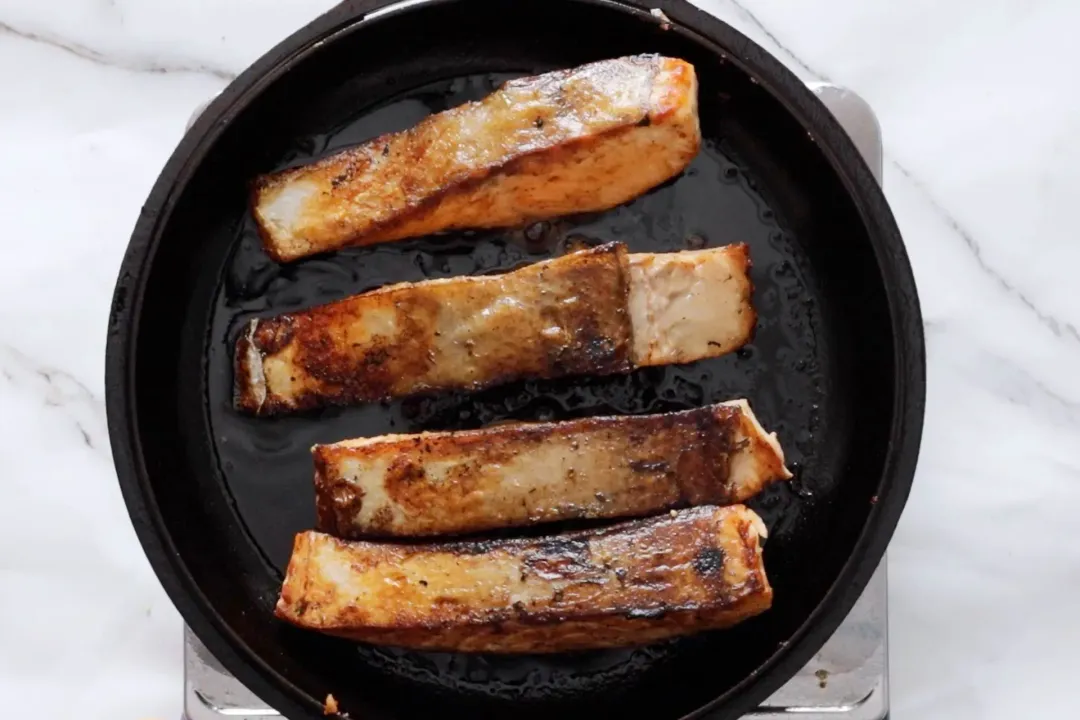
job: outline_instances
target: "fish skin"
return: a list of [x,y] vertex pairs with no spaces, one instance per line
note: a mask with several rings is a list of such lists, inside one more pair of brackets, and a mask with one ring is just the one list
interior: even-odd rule
[[418,545],[346,541],[314,531],[299,532],[275,612],[278,618],[301,628],[375,644],[441,651],[504,653],[546,653],[639,645],[730,626],[769,609],[773,595],[763,564],[764,523],[751,509],[738,505],[722,508],[703,506],[608,528],[533,539],[494,540]]
[[314,446],[317,529],[341,538],[416,537],[463,534],[567,520],[639,517],[678,507],[703,504],[726,505],[745,502],[775,482],[790,478],[778,440],[761,427],[745,399],[684,411],[649,415],[593,417],[558,422],[507,423],[474,430],[388,435]]
[[268,255],[282,263],[347,247],[381,243],[457,229],[506,228],[565,215],[606,210],[629,201],[680,173],[698,153],[701,143],[695,69],[686,61],[654,55],[620,57],[510,81],[486,98],[432,115],[406,131],[384,135],[313,163],[256,178],[251,189],[251,209]]

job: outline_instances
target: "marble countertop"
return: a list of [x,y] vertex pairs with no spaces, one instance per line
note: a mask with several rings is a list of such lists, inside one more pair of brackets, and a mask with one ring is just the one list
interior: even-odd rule
[[[929,385],[926,425],[917,481],[890,551],[893,717],[943,720],[1071,717],[1080,628],[1074,605],[1080,586],[1080,542],[1070,530],[1080,500],[1080,299],[1076,274],[1080,252],[1073,225],[1080,197],[1080,105],[1075,94],[1075,28],[1080,27],[1080,4],[1069,0],[976,2],[921,0],[697,0],[763,44],[802,77],[847,85],[867,98],[880,117],[885,137],[885,187],[912,256],[927,325]],[[0,207],[7,250],[0,266],[0,452],[4,497],[0,507],[0,709],[4,717],[176,718],[181,704],[181,620],[152,573],[128,522],[111,463],[103,404],[103,334],[116,272],[141,203],[193,110],[273,44],[332,4],[330,0],[4,0],[0,5]]]

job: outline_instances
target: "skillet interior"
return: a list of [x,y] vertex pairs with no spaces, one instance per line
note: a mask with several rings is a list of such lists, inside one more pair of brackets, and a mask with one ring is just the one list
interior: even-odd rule
[[[811,137],[767,90],[697,37],[605,4],[519,0],[512,15],[498,1],[445,2],[379,19],[368,32],[340,35],[270,83],[232,118],[181,191],[161,231],[137,316],[131,394],[145,470],[135,524],[156,523],[176,552],[169,560],[203,595],[177,601],[182,610],[200,614],[211,650],[222,635],[256,667],[238,673],[250,683],[286,682],[262,694],[288,711],[316,712],[315,702],[331,691],[354,717],[418,717],[448,711],[466,717],[682,716],[733,690],[724,711],[736,711],[756,698],[737,687],[793,640],[840,576],[884,487],[887,449],[899,409],[894,327],[878,257],[851,197]],[[773,610],[732,630],[641,650],[540,658],[502,658],[376,650],[287,628],[270,617],[292,533],[313,523],[309,444],[383,432],[474,426],[497,420],[661,411],[746,396],[767,427],[777,430],[799,477],[754,502],[771,527],[765,562],[777,594]],[[389,282],[507,269],[565,251],[568,241],[624,240],[634,252],[749,242],[760,328],[752,346],[737,355],[681,367],[646,370],[626,377],[517,384],[479,393],[257,421],[239,417],[229,408],[229,347],[243,318],[313,305]],[[612,213],[555,222],[538,232],[464,234],[349,251],[280,268],[263,256],[246,211],[246,184],[253,175],[411,124],[428,112],[486,94],[497,79],[636,52],[657,52],[685,58],[698,68],[705,149],[685,176]],[[185,583],[163,578],[170,590]]]

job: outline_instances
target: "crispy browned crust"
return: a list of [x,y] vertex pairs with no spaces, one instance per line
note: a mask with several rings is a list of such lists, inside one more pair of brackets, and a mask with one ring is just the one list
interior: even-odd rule
[[479,389],[518,379],[625,372],[636,367],[688,362],[721,355],[743,345],[751,337],[756,316],[750,301],[747,248],[740,244],[700,251],[627,255],[623,245],[612,243],[495,276],[466,277],[393,285],[321,307],[250,322],[236,344],[234,384],[235,406],[250,413],[269,415],[326,405],[359,403],[434,391]]
[[415,545],[346,542],[314,531],[299,533],[276,609],[278,617],[300,627],[367,642],[433,650],[511,653],[541,653],[644,644],[675,636],[730,626],[771,607],[772,593],[762,562],[763,523],[749,508],[739,505],[725,508],[700,507],[609,528],[538,539]]
[[681,60],[640,54],[511,81],[484,100],[463,105],[432,116],[403,132],[387,134],[313,164],[257,178],[252,191],[253,212],[268,254],[282,262],[351,245],[367,245],[453,229],[507,227],[572,213],[605,210],[627,201],[681,172],[697,153],[701,142],[697,111],[697,81],[693,66]]
[[744,502],[772,483],[790,477],[779,444],[763,431],[744,400],[680,412],[638,416],[596,417],[562,422],[505,424],[477,430],[387,436],[313,447],[318,529],[339,537],[428,536],[472,532],[578,518],[613,518],[642,516],[666,509],[704,504],[725,505]]
[[606,374],[629,370],[632,332],[627,312],[626,250],[623,245],[611,244],[534,264],[510,273],[395,285],[298,313],[253,321],[237,343],[235,362],[235,403],[242,410],[263,415],[333,404],[348,404],[448,389],[475,390],[522,378],[545,378],[576,374]]

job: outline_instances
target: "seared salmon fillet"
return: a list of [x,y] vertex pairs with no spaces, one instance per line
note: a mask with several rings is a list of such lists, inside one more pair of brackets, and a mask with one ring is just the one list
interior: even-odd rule
[[256,178],[251,206],[267,252],[281,263],[352,245],[367,245],[451,230],[508,227],[568,214],[605,210],[628,201],[681,172],[697,154],[701,141],[697,103],[697,81],[693,66],[681,60],[653,55],[642,55],[606,60],[508,82],[487,98],[432,115],[406,131],[384,135],[315,163]]
[[540,653],[647,644],[671,637],[730,626],[770,608],[773,594],[763,566],[762,542],[766,534],[761,518],[743,505],[722,508],[703,506],[597,530],[540,538],[416,545],[347,541],[314,531],[298,533],[275,615],[299,627],[372,643],[442,651]]
[[634,517],[688,505],[726,505],[744,502],[774,482],[791,477],[776,437],[763,429],[744,399],[692,410],[655,415],[598,417],[559,422],[503,424],[477,430],[391,435],[314,446],[317,529],[341,537],[384,536],[426,536],[472,532],[570,519]]
[[463,277],[393,285],[312,309],[249,322],[236,343],[234,389],[236,407],[255,414],[275,414],[332,404],[345,405],[444,390],[476,390],[515,380],[586,374],[600,375],[627,372],[636,367],[697,360],[733,351],[751,338],[756,318],[751,302],[750,263],[746,245],[670,254],[628,254],[622,244],[612,243],[536,263],[502,275]]

